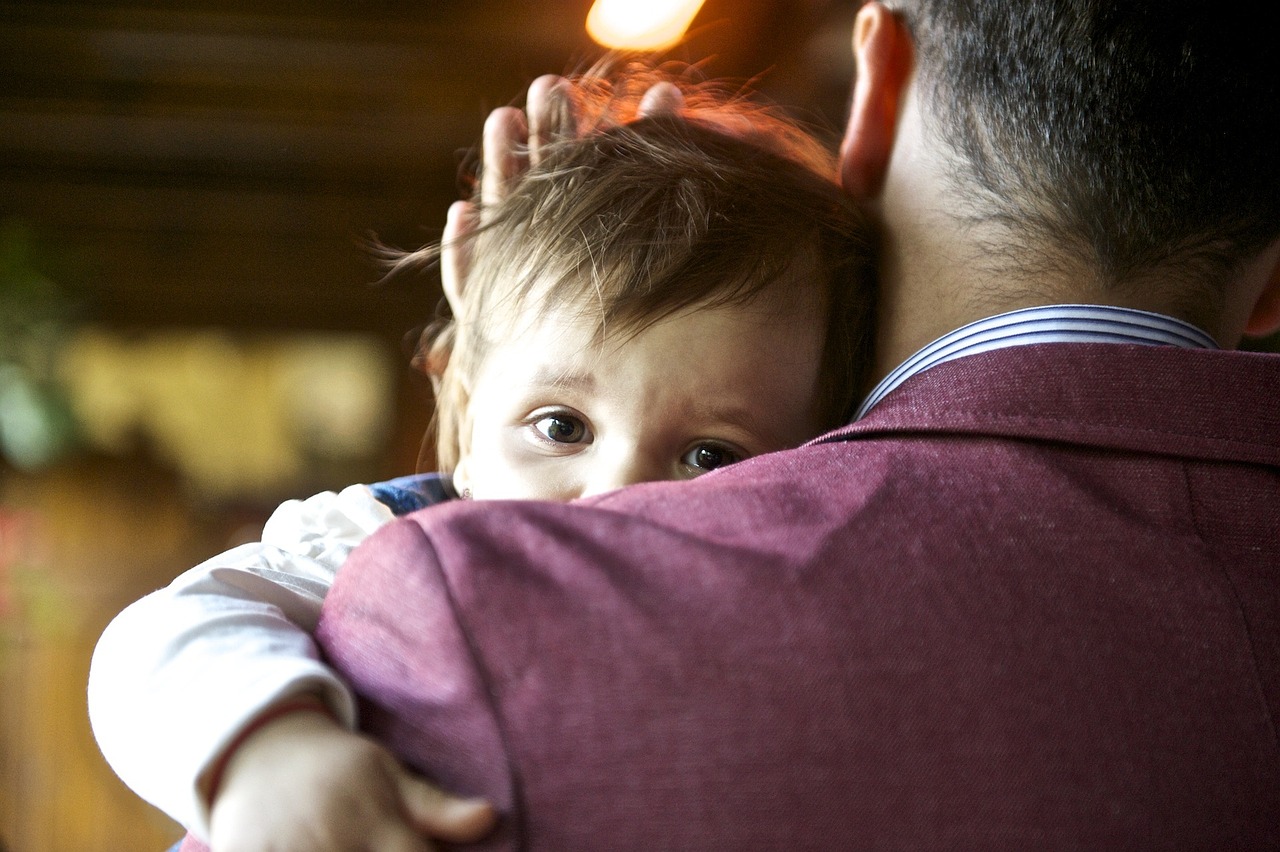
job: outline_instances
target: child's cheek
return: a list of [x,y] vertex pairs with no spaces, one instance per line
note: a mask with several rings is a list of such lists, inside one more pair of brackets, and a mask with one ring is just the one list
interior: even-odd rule
[[533,437],[527,425],[508,427],[487,435],[478,432],[466,465],[468,486],[477,499],[522,499],[569,500],[581,494],[580,471],[583,460],[577,452],[551,452]]

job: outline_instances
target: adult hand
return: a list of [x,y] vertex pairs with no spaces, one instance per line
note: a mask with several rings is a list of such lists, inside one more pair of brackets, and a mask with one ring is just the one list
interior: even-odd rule
[[[482,138],[480,185],[481,207],[499,203],[530,166],[538,164],[548,143],[559,137],[583,133],[575,107],[573,83],[555,75],[543,75],[531,84],[526,96],[526,108],[502,107],[494,110],[486,120]],[[449,208],[441,246],[441,271],[445,292],[456,298],[460,296],[471,261],[471,242],[468,238],[479,225],[483,214],[471,200],[457,201]],[[668,82],[654,84],[642,97],[638,112],[640,117],[677,113],[685,103],[678,86]]]
[[443,793],[404,768],[389,752],[367,738],[344,729],[323,712],[293,712],[268,722],[248,736],[229,758],[212,804],[210,845],[213,852],[364,852],[425,852],[434,848],[432,839],[470,843],[486,836],[497,819],[492,807],[480,800],[462,799]]
[[[534,81],[528,91],[525,110],[513,107],[501,107],[493,111],[486,120],[482,136],[480,182],[481,207],[501,202],[515,182],[540,158],[543,146],[555,135],[576,127],[570,83],[557,76],[545,75]],[[471,263],[471,235],[480,224],[481,210],[470,200],[454,202],[449,209],[441,245],[441,271],[444,289],[457,303]]]

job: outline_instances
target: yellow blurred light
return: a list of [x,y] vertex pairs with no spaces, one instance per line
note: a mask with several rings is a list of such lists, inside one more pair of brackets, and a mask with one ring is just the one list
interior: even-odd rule
[[596,0],[587,17],[587,31],[595,41],[609,48],[631,50],[659,50],[675,45],[685,33],[705,0]]

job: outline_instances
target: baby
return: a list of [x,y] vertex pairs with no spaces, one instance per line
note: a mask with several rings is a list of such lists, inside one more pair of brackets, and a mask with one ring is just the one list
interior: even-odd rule
[[[114,769],[138,793],[200,836],[209,837],[211,805],[223,791],[222,771],[250,735],[293,711],[321,709],[349,729],[355,726],[354,698],[319,658],[310,636],[332,578],[355,545],[396,515],[454,498],[570,500],[645,481],[691,479],[752,456],[792,447],[847,422],[863,388],[869,356],[874,238],[868,219],[838,191],[833,157],[802,129],[761,106],[703,85],[680,92],[644,71],[613,78],[584,77],[560,103],[557,125],[532,134],[528,171],[493,182],[472,207],[455,208],[444,246],[396,258],[397,273],[431,261],[441,249],[466,273],[443,275],[449,316],[424,333],[417,360],[437,387],[437,472],[285,503],[267,520],[262,540],[211,559],[125,610],[105,631],[95,654],[89,685],[90,710],[99,744]],[[308,819],[346,820],[321,800],[316,765],[299,763],[277,776],[296,779],[290,795],[253,802],[281,833]],[[664,93],[668,106],[645,113],[645,93]]]

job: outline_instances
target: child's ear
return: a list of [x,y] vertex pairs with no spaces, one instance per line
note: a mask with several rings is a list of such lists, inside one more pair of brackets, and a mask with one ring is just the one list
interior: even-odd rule
[[463,293],[472,258],[472,243],[478,222],[478,212],[474,204],[465,200],[452,203],[448,211],[440,249],[440,264],[443,293],[454,316],[462,316]]
[[472,486],[469,465],[471,437],[470,433],[471,421],[466,415],[469,405],[469,392],[458,374],[442,376],[441,389],[436,398],[435,420],[437,447],[437,461],[441,463],[442,468],[450,473],[455,489],[459,495],[470,492]]
[[468,455],[464,453],[460,455],[456,465],[455,465],[451,475],[454,491],[460,496],[469,497],[471,493],[469,472],[468,467]]

